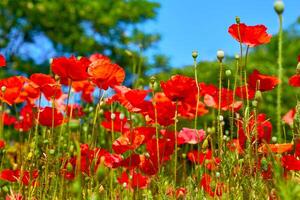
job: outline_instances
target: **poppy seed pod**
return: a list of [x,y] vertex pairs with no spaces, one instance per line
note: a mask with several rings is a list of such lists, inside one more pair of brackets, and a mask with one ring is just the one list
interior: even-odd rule
[[195,51],[195,49],[192,53],[192,56],[195,60],[198,56],[198,51]]
[[282,0],[276,0],[274,4],[274,9],[278,15],[281,15],[284,11],[284,4]]
[[237,24],[240,24],[240,17],[238,16],[237,15],[235,19]]
[[261,90],[260,92],[259,90],[255,92],[255,100],[257,101],[261,101],[262,99],[262,95]]
[[220,62],[222,62],[222,61],[224,57],[224,51],[222,50],[218,50],[217,53],[217,57]]
[[1,89],[2,92],[4,93],[6,90],[6,86],[2,86]]
[[239,54],[235,54],[235,59],[237,60],[241,59],[240,58]]
[[225,73],[226,76],[229,77],[230,77],[232,73],[231,74],[231,70],[226,70]]

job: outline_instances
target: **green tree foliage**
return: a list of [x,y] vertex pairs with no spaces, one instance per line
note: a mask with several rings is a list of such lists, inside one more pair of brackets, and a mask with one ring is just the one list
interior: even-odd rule
[[[87,0],[10,0],[0,0],[0,47],[13,64],[12,67],[14,70],[23,71],[27,73],[40,72],[43,70],[47,72],[48,61],[52,56],[73,54],[78,55],[89,55],[95,52],[99,52],[109,56],[123,67],[128,68],[132,64],[132,60],[124,50],[129,50],[135,59],[143,61],[139,64],[145,69],[150,66],[149,61],[145,58],[140,58],[146,50],[152,47],[160,38],[159,34],[143,32],[141,25],[147,21],[155,19],[160,5],[149,0],[99,0],[95,1]],[[158,56],[158,60],[154,58],[154,64],[161,61]]]

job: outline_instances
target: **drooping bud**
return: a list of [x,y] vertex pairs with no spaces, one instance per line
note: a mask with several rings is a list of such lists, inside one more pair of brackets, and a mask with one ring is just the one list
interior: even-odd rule
[[198,51],[194,50],[192,53],[192,56],[195,60],[198,56]]
[[276,0],[274,4],[274,9],[278,15],[280,15],[284,12],[284,8],[285,8],[284,4],[282,0]]
[[222,62],[222,61],[224,57],[224,51],[222,50],[218,50],[217,53],[217,57],[220,62]]

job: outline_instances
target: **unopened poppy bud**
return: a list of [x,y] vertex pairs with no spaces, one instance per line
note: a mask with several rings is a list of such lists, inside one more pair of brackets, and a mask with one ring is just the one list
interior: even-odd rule
[[284,12],[284,6],[285,8],[283,1],[281,0],[276,0],[274,4],[274,8],[277,14],[280,15]]
[[277,142],[277,137],[273,136],[272,138],[272,142],[275,143]]
[[257,107],[258,103],[258,102],[259,101],[256,100],[252,101],[252,103],[253,107]]
[[74,151],[74,145],[70,145],[69,150],[72,154]]
[[261,160],[261,168],[265,171],[269,170],[268,169],[268,163],[266,158],[264,156]]
[[53,60],[53,58],[50,58],[49,61],[50,64],[52,64]]
[[219,115],[218,119],[220,120],[218,121],[223,121],[224,119],[225,118],[221,115]]
[[88,108],[90,113],[91,112],[93,111],[93,107],[91,106]]
[[203,143],[202,145],[202,149],[206,149],[208,147],[209,143],[208,138],[206,138]]
[[184,153],[182,153],[182,158],[185,159],[186,158],[186,154]]
[[111,120],[115,120],[116,118],[116,114],[115,113],[111,113],[110,116]]
[[225,134],[228,135],[229,135],[229,130],[225,130]]
[[[2,189],[5,193],[9,192],[9,189],[6,185],[2,187]],[[10,199],[10,198],[9,197],[9,199]]]
[[131,51],[126,49],[125,52],[127,55],[127,56],[132,57],[133,55]]
[[300,73],[300,62],[299,62],[296,69],[296,74],[299,75]]
[[48,141],[47,139],[43,141],[44,144],[48,144],[49,143],[49,139]]
[[195,60],[198,56],[198,51],[195,51],[195,49],[192,53],[192,56]]
[[231,70],[226,70],[225,73],[226,76],[229,77],[230,77],[232,73],[231,74]]
[[73,170],[73,167],[71,163],[69,161],[66,167],[67,171],[70,172]]
[[217,53],[217,57],[220,62],[222,62],[222,61],[224,57],[224,51],[222,50],[218,50]]
[[151,76],[150,79],[150,83],[153,85],[156,81],[156,77],[155,76]]
[[125,181],[122,186],[125,188],[127,187],[127,183]]
[[241,59],[240,58],[239,54],[235,54],[235,59],[237,60]]
[[54,149],[50,149],[49,152],[50,155],[54,155],[55,151]]
[[238,16],[237,15],[235,19],[237,24],[240,24],[240,17]]
[[125,114],[124,113],[120,113],[119,118],[121,120],[123,120],[125,118]]
[[146,158],[150,158],[150,154],[147,152],[144,154]]
[[257,90],[255,93],[255,100],[257,101],[261,101],[262,99],[262,95],[261,91]]
[[220,172],[216,172],[216,177],[219,178],[220,176]]
[[2,92],[4,93],[6,90],[6,86],[2,86],[1,89]]
[[29,152],[27,156],[27,159],[30,160],[31,160],[32,156],[33,158],[33,153],[31,152]]

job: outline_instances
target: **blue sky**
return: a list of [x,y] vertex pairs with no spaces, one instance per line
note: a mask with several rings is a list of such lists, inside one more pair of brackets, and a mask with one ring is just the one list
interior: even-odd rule
[[[228,27],[235,22],[235,17],[239,16],[243,22],[249,25],[263,24],[268,27],[268,32],[272,34],[276,33],[278,29],[278,18],[273,8],[274,0],[155,0],[161,3],[161,9],[156,20],[147,23],[144,27],[145,31],[151,31],[161,33],[162,39],[153,51],[157,53],[163,53],[170,57],[171,61],[171,66],[178,67],[192,63],[191,52],[198,49],[199,55],[199,60],[213,60],[218,49],[224,50],[227,55],[233,55],[239,51],[239,46],[231,37],[227,31]],[[285,11],[283,15],[284,19],[284,27],[287,27],[296,21],[297,17],[300,16],[300,0],[285,0]]]

